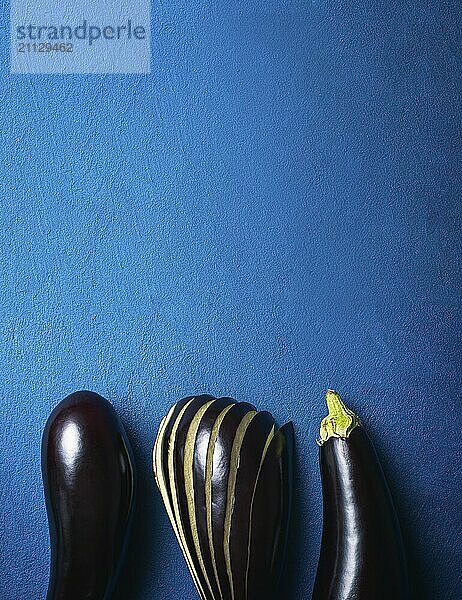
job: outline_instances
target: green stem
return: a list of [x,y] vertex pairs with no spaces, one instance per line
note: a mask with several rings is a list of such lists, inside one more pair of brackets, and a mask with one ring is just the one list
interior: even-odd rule
[[331,437],[346,438],[350,435],[354,428],[361,425],[361,420],[354,412],[345,405],[338,393],[332,390],[328,390],[326,394],[326,400],[329,412],[327,416],[322,420],[320,428],[320,438],[318,442],[320,446]]

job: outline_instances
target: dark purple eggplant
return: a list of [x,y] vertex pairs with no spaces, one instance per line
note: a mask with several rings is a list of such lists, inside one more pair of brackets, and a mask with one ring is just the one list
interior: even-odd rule
[[329,414],[322,422],[320,432],[320,463],[323,493],[323,530],[320,556],[312,600],[409,600],[409,590],[405,554],[398,520],[387,483],[374,448],[357,415],[347,408],[338,394],[329,390],[327,396]]
[[161,423],[153,453],[154,472],[167,512],[199,594],[202,600],[269,600],[277,595],[283,567],[289,523],[292,491],[293,429],[291,422],[279,430],[269,412],[258,412],[251,404],[235,402],[232,398],[215,398],[203,395],[183,399],[172,407]]
[[122,425],[111,405],[102,397],[92,392],[82,391],[68,396],[53,410],[46,424],[42,440],[42,472],[51,543],[51,559],[50,576],[47,600],[108,600],[112,597],[126,542],[132,516],[134,495],[134,460],[128,440]]

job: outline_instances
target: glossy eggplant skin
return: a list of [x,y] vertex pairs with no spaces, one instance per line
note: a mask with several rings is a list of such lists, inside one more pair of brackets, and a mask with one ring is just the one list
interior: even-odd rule
[[284,563],[292,497],[293,427],[290,422],[279,429],[269,412],[259,412],[250,404],[237,402],[231,398],[216,398],[206,395],[184,398],[173,406],[161,423],[153,452],[154,473],[169,517],[201,600],[267,600],[284,597],[283,592],[278,593]]
[[409,600],[409,592],[406,562],[399,525],[388,486],[372,442],[362,426],[358,426],[345,438],[331,437],[320,446],[320,462],[323,492],[323,508],[324,518],[321,551],[313,596],[313,600]]
[[42,474],[49,525],[51,548],[51,565],[47,600],[108,600],[112,597],[131,521],[134,501],[135,475],[133,455],[124,429],[110,403],[96,393],[81,391],[68,396],[53,410],[46,424],[42,439]]

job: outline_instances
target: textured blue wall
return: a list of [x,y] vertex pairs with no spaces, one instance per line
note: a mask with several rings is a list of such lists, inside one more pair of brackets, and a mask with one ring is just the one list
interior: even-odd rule
[[[459,600],[462,596],[460,441],[461,420],[461,179],[459,2],[361,2],[239,1],[231,8],[219,2],[173,0],[153,5],[153,74],[148,76],[8,76],[6,28],[1,25],[0,320],[1,469],[0,484],[0,599],[43,599],[47,583],[49,550],[39,462],[40,434],[51,408],[69,392],[87,387],[107,397],[119,411],[135,448],[140,474],[139,511],[120,596],[126,600],[197,598],[150,473],[150,451],[161,417],[172,402],[195,391],[232,396],[271,410],[280,421],[294,419],[298,441],[297,524],[292,539],[287,599],[309,599],[317,560],[321,522],[321,501],[315,440],[327,386],[337,388],[364,419],[378,447],[400,511],[417,599]],[[1,5],[0,23],[7,23],[7,7]]]

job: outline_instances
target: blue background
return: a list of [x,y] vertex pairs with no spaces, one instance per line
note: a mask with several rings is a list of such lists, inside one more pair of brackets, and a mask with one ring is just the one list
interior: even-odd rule
[[[1,35],[0,320],[1,355],[0,598],[44,599],[48,574],[49,547],[40,473],[40,435],[50,410],[67,393],[87,387],[107,397],[119,411],[134,447],[140,472],[139,507],[131,550],[121,585],[124,600],[197,598],[150,473],[150,452],[160,419],[171,404],[183,396],[199,392],[233,396],[271,410],[280,422],[294,419],[298,448],[295,517],[285,598],[309,600],[316,566],[321,526],[321,500],[315,440],[327,386],[338,389],[363,418],[377,446],[400,512],[416,599],[457,600],[462,597],[460,440],[461,338],[461,76],[458,2],[299,2],[238,2],[228,8],[221,3],[171,1],[153,5],[153,74],[144,76],[9,76],[7,27],[2,24]],[[7,9],[2,4],[0,23],[7,23]]]

